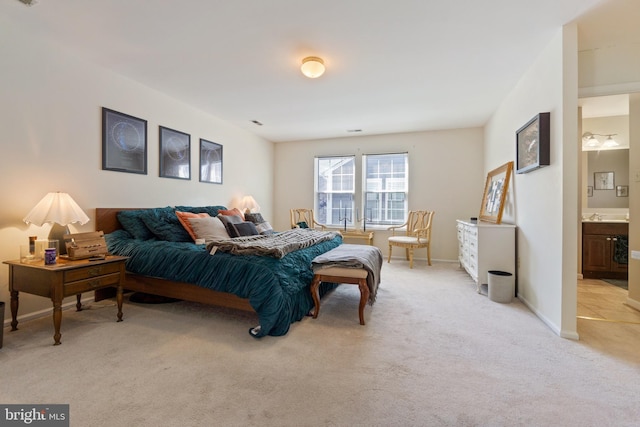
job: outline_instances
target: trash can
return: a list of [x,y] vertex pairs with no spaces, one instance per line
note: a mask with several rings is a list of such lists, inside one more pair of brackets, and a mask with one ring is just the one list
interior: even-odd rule
[[5,303],[1,301],[0,302],[0,348],[2,348],[3,344],[3,339],[4,323],[5,307]]
[[491,301],[502,303],[510,303],[514,297],[515,289],[515,285],[513,275],[507,272],[494,270],[490,270],[488,273],[488,296]]

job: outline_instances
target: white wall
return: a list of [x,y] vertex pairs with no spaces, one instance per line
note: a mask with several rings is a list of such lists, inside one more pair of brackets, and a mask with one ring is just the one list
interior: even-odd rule
[[539,112],[551,112],[551,165],[526,174],[515,174],[510,194],[510,204],[503,221],[517,224],[518,286],[519,298],[559,335],[577,338],[575,316],[576,312],[577,224],[578,153],[577,140],[577,46],[575,25],[561,29],[494,114],[485,129],[485,172],[515,158],[515,131]]
[[[640,100],[640,49],[638,49],[637,37],[630,35],[628,30],[637,27],[636,22],[633,18],[638,12],[638,3],[633,0],[611,0],[601,6],[602,10],[598,11],[598,16],[614,17],[609,21],[620,25],[607,35],[607,39],[597,45],[595,49],[581,49],[579,56],[579,96],[586,97],[629,93],[629,128],[630,172],[631,176],[640,171]],[[631,178],[629,192],[629,250],[640,251],[640,184]],[[640,310],[640,261],[630,258],[628,279],[629,285],[628,304]],[[590,28],[585,25],[580,25],[580,31],[589,34]],[[599,25],[595,18],[594,25]]]
[[[634,178],[630,179],[629,196],[629,213],[630,217],[629,232],[629,250],[640,252],[640,181]],[[640,260],[629,257],[629,275],[628,279],[629,286],[627,303],[636,309],[640,311]],[[640,93],[634,93],[630,97],[629,125],[630,131],[630,135],[640,135]],[[630,139],[630,169],[632,177],[640,173],[640,138],[636,136]]]
[[[314,169],[314,157],[332,155],[356,155],[356,164],[360,166],[361,154],[409,152],[409,209],[427,209],[436,211],[432,233],[432,259],[447,260],[457,260],[456,219],[478,217],[484,188],[482,128],[464,129],[342,138],[275,144],[275,166],[274,228],[285,229],[289,227],[289,208],[313,207]],[[388,231],[376,229],[374,242],[386,255]],[[426,258],[426,251],[417,251],[416,258]]]
[[[271,216],[273,185],[273,144],[145,86],[78,59],[61,48],[34,39],[4,21],[0,27],[0,55],[2,62],[0,84],[0,127],[2,131],[0,165],[2,183],[0,190],[0,260],[17,259],[20,245],[28,241],[28,235],[47,236],[50,226],[27,226],[21,220],[48,191],[67,191],[93,220],[84,226],[70,227],[78,231],[93,231],[94,208],[99,207],[152,207],[178,204],[195,205],[231,204],[234,198],[249,194],[255,197],[266,216]],[[141,175],[101,170],[101,110],[103,106],[148,120],[148,175]],[[191,181],[159,178],[158,131],[160,125],[191,134]],[[224,180],[222,185],[200,183],[198,174],[199,154],[199,137],[219,143],[224,147]],[[51,309],[51,300],[24,294],[20,296],[20,315]],[[6,265],[0,264],[0,301],[8,302],[5,317],[9,317],[8,270]]]

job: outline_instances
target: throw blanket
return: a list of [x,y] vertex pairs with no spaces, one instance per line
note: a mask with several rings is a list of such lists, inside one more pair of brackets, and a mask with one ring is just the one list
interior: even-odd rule
[[364,269],[368,271],[367,284],[370,290],[369,301],[370,306],[375,302],[377,291],[380,281],[380,274],[383,258],[380,249],[374,246],[359,245],[353,244],[343,244],[331,250],[315,257],[312,261],[312,268],[315,273],[321,274],[321,269],[330,267],[353,268]]
[[207,249],[210,252],[214,249],[238,255],[250,255],[271,256],[277,258],[282,258],[287,254],[297,250],[309,247],[321,242],[329,241],[340,235],[338,232],[329,232],[319,231],[312,229],[300,229],[298,228],[271,235],[259,235],[231,238],[233,239],[217,240],[208,242]]

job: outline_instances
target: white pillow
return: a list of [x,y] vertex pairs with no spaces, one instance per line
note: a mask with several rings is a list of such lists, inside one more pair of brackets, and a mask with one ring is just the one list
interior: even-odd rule
[[207,241],[226,239],[230,238],[225,226],[219,218],[215,217],[207,217],[205,218],[187,218],[192,227],[197,239],[203,239]]

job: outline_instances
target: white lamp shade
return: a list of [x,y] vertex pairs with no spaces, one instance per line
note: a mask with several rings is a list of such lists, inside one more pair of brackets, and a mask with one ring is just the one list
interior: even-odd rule
[[240,204],[240,208],[248,212],[258,212],[260,209],[260,207],[253,197],[249,195],[250,196],[244,196],[241,201]]
[[308,57],[303,59],[301,69],[302,73],[309,78],[315,78],[319,77],[324,74],[325,68],[324,63],[322,59],[317,57]]
[[79,222],[81,225],[87,223],[90,219],[68,193],[56,192],[51,192],[46,195],[27,215],[23,220],[27,224],[33,224],[41,226],[45,223],[56,223],[65,226],[69,224]]
[[615,147],[619,145],[613,138],[611,135],[608,135],[607,139],[603,142],[603,147]]

